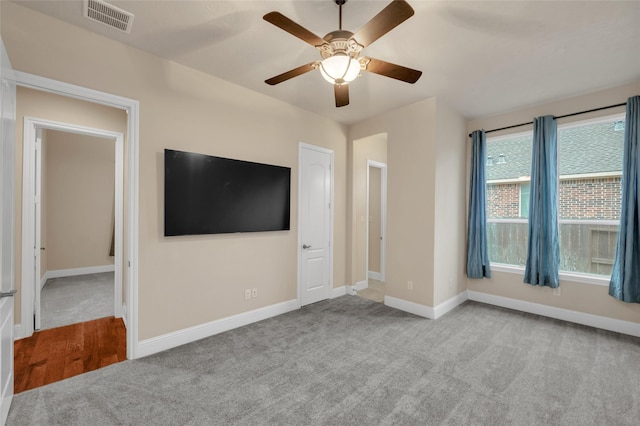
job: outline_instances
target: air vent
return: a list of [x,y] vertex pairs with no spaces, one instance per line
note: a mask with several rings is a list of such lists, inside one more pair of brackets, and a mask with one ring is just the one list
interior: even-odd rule
[[133,14],[116,7],[102,0],[83,0],[83,15],[87,18],[96,21],[123,32],[130,33],[134,17]]

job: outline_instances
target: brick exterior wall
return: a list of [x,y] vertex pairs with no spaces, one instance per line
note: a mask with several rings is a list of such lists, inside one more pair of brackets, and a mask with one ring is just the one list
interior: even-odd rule
[[[621,194],[621,177],[608,177],[602,178],[560,180],[559,189],[559,209],[560,219],[600,219],[615,220],[620,218]],[[520,183],[506,183],[504,184],[487,184],[486,188],[487,200],[487,218],[519,218],[520,200]],[[606,204],[597,200],[609,200]]]
[[506,183],[504,184],[487,184],[486,188],[487,214],[487,218],[515,218],[519,217],[520,189],[520,183]]
[[[621,198],[621,177],[608,177],[606,178],[578,179],[564,180],[560,181],[559,208],[559,214],[561,219],[602,219],[615,220],[620,218]],[[608,203],[603,203],[599,200],[608,200]]]

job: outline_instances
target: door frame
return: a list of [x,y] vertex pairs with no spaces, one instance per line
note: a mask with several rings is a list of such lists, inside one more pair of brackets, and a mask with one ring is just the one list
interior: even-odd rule
[[303,167],[302,154],[304,150],[311,150],[329,154],[330,158],[330,207],[329,230],[330,237],[329,250],[329,286],[328,297],[332,298],[334,279],[333,281],[334,259],[334,186],[334,151],[329,149],[309,144],[303,142],[299,142],[298,147],[298,192],[297,237],[297,294],[298,308],[302,307],[302,253],[301,249],[302,245],[301,218],[301,199]]
[[370,277],[381,281],[385,281],[386,275],[386,239],[387,211],[387,164],[372,160],[367,160],[366,187],[366,227],[365,234],[366,238],[365,249],[365,275],[368,281],[369,275],[369,207],[370,185],[370,167],[379,168],[381,171],[381,192],[380,196],[381,202],[381,233],[382,241],[380,249],[380,270],[378,278]]
[[[114,199],[115,203],[114,264],[114,316],[118,318],[122,317],[122,299],[123,227],[124,136],[122,133],[61,122],[25,116],[24,120],[23,149],[22,243],[22,310],[25,314],[25,318],[35,317],[35,322],[28,321],[23,327],[27,327],[22,331],[28,336],[41,327],[41,304],[40,297],[42,272],[39,265],[41,241],[40,225],[41,219],[41,195],[42,148],[39,156],[37,143],[41,130],[52,130],[96,137],[111,142],[115,142],[115,162]],[[34,285],[23,285],[30,282]]]
[[[127,158],[126,181],[126,225],[125,229],[127,253],[126,266],[127,287],[125,291],[126,297],[126,305],[123,309],[123,317],[126,327],[126,333],[127,359],[134,359],[138,358],[138,296],[139,220],[139,130],[140,110],[139,101],[35,75],[23,72],[18,71],[14,73],[14,82],[19,86],[70,97],[123,110],[127,112],[127,141],[126,154]],[[22,313],[21,328],[25,327],[24,313]]]

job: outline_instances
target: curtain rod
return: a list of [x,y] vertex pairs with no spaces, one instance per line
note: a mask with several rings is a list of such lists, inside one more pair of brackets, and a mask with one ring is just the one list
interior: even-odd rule
[[[616,104],[598,108],[577,112],[563,115],[559,116],[554,116],[554,119],[559,119],[578,115],[604,110],[622,106],[626,106],[626,102],[624,103]],[[529,122],[523,123],[499,128],[485,131],[487,133],[495,132],[509,129],[524,126],[533,124],[533,120]],[[471,133],[467,136],[472,137]]]

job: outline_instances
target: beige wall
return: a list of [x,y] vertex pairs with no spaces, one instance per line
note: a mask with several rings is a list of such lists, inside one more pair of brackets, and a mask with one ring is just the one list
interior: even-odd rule
[[[15,309],[16,313],[15,323],[21,323],[21,296],[22,228],[22,180],[23,158],[23,127],[24,117],[31,117],[48,120],[123,133],[126,133],[126,115],[125,111],[54,94],[18,87],[17,91],[16,112],[17,122],[16,131],[16,209],[15,214],[16,228],[15,243],[16,241],[15,264],[16,287],[19,291],[16,295]],[[47,199],[44,204],[49,205],[49,196],[45,195]],[[46,233],[42,233],[41,238],[45,238],[46,244]],[[49,264],[40,266],[51,269]],[[3,40],[6,34],[2,32]],[[45,223],[45,229],[49,228]],[[124,280],[123,286],[127,284]],[[3,32],[5,27],[3,22]],[[47,188],[46,181],[44,185]],[[45,269],[40,272],[44,273]]]
[[353,214],[351,218],[352,228],[352,263],[352,274],[349,282],[354,285],[367,279],[366,268],[366,248],[367,240],[366,236],[367,228],[366,223],[367,217],[367,162],[370,160],[387,163],[387,133],[380,133],[353,141],[353,158],[351,169],[353,186],[352,191],[352,208]]
[[[464,250],[465,203],[464,199],[465,141],[465,123],[463,118],[441,101],[431,98],[358,123],[350,128],[350,138],[355,141],[371,134],[387,133],[387,164],[388,168],[386,292],[390,296],[431,307],[443,302],[465,290],[465,281],[462,277]],[[408,281],[413,281],[413,290],[408,289]],[[358,147],[354,144],[354,159]]]
[[377,167],[369,166],[369,186],[368,190],[369,194],[368,213],[369,232],[368,233],[368,271],[373,272],[381,272],[381,246],[382,242],[381,238],[382,214],[382,198],[381,194],[382,188],[382,169]]
[[[351,126],[350,131],[350,140],[358,140],[371,135],[387,133],[388,198],[387,203],[387,232],[386,295],[433,307],[434,218],[435,182],[435,148],[436,101],[434,97],[369,119]],[[413,290],[408,290],[407,281],[413,281]]]
[[[39,14],[16,4],[2,2],[2,36],[15,69],[139,100],[140,112],[139,180],[140,184],[139,257],[139,338],[145,339],[296,298],[297,264],[298,141],[333,149],[335,154],[334,286],[345,285],[346,197],[346,129],[330,120],[210,76]],[[291,231],[232,235],[214,235],[168,238],[163,237],[163,151],[168,148],[292,167]],[[244,301],[244,289],[258,287],[260,297]]]
[[43,154],[43,164],[46,164],[46,173],[42,171],[47,185],[48,203],[44,210],[47,224],[46,236],[46,250],[49,270],[55,270],[109,265],[114,263],[114,258],[109,255],[114,223],[115,141],[97,137],[51,130],[47,130],[46,155]]
[[[561,295],[556,296],[550,289],[523,283],[523,272],[513,273],[492,271],[492,279],[477,280],[467,279],[468,290],[475,291],[571,310],[618,319],[640,323],[640,305],[621,302],[608,295],[608,286],[588,284],[561,279],[560,283]],[[467,121],[467,132],[483,128],[487,130],[530,121],[537,116],[549,114],[558,116],[625,102],[628,97],[640,94],[640,81],[634,83],[565,100],[528,108],[497,116]],[[603,116],[624,111],[624,107],[616,108],[559,120],[562,123]],[[468,143],[467,162],[470,162],[471,150],[470,143]],[[526,126],[513,130],[518,131],[527,130]],[[467,183],[469,173],[467,167]]]
[[437,102],[436,113],[435,180],[434,268],[434,307],[466,290],[465,274],[466,206],[465,192],[466,158],[467,141],[464,118],[455,111],[442,102]]

